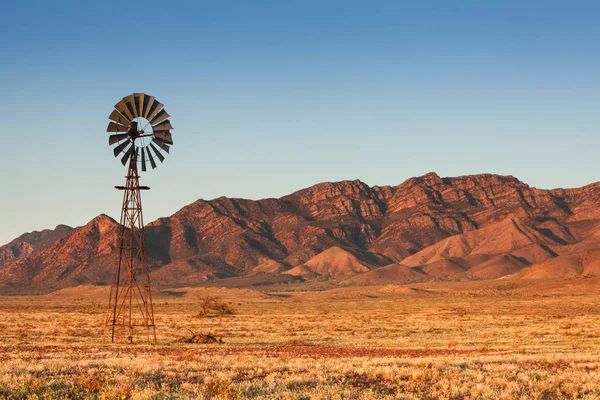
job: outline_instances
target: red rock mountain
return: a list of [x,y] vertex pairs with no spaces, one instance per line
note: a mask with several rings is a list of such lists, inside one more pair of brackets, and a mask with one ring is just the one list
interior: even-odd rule
[[0,247],[0,266],[8,264],[18,259],[28,256],[37,250],[45,247],[57,240],[61,238],[74,229],[65,225],[59,225],[53,230],[34,231],[32,232],[23,234],[9,243]]
[[[544,190],[533,188],[513,177],[486,174],[442,179],[433,172],[395,186],[371,187],[358,180],[319,184],[278,199],[248,200],[221,197],[210,201],[198,200],[169,217],[150,223],[146,228],[153,283],[164,286],[197,285],[212,279],[261,275],[267,280],[272,276],[286,276],[296,279],[330,279],[348,284],[359,284],[419,281],[429,279],[492,279],[511,274],[526,280],[550,275],[555,261],[572,276],[595,274],[595,251],[600,251],[595,239],[600,235],[600,183],[574,189]],[[60,239],[22,259],[0,266],[0,290],[26,289],[43,291],[83,283],[107,282],[112,266],[112,253],[117,224],[106,216],[100,216],[85,226],[74,230]]]
[[109,280],[112,269],[114,244],[116,240],[118,224],[108,216],[100,215],[84,226],[75,229],[55,241],[25,257],[7,265],[0,267],[0,290],[6,291],[33,292],[49,291],[65,287],[89,283],[103,284]]

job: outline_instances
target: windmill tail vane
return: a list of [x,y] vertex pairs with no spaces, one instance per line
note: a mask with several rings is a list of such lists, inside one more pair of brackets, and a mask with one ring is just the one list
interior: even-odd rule
[[116,244],[116,253],[106,316],[104,326],[104,342],[114,342],[123,339],[132,344],[139,331],[145,332],[147,342],[156,343],[156,331],[152,298],[152,291],[145,238],[141,196],[141,192],[151,188],[140,185],[139,164],[142,172],[147,171],[148,162],[154,170],[157,166],[156,159],[162,163],[173,145],[172,126],[169,120],[170,115],[164,110],[164,106],[153,97],[142,93],[134,93],[125,97],[114,106],[107,129],[110,134],[109,145],[113,147],[114,154],[128,170],[125,186],[114,186],[124,192],[119,232]]

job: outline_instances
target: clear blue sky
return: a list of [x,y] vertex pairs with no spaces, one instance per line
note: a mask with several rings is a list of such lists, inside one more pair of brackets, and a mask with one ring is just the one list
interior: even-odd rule
[[600,4],[596,1],[254,1],[189,2],[15,1],[3,3],[0,48],[0,109],[3,149],[0,161],[2,192],[0,198],[0,244],[26,231],[53,227],[59,223],[80,226],[101,212],[119,218],[121,196],[112,186],[123,183],[125,171],[108,146],[106,128],[112,107],[121,97],[139,91],[156,96],[172,116],[175,145],[165,164],[145,175],[143,182],[154,188],[143,197],[147,222],[174,212],[197,199],[230,196],[256,199],[280,196],[319,182],[358,178],[371,185],[398,184],[410,177],[432,171],[448,176],[488,172],[514,175],[537,188],[576,187],[599,180],[600,118]]

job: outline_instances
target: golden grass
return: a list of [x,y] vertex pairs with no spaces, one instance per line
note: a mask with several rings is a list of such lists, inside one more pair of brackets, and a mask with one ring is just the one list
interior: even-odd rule
[[[255,291],[220,289],[179,289],[169,294],[156,294],[155,303],[159,345],[101,345],[105,290],[101,289],[70,289],[53,295],[0,298],[0,398],[219,398],[296,399],[319,398],[349,399],[496,398],[507,399],[600,398],[600,325],[598,285],[557,286],[534,295],[508,285],[482,289],[473,284],[438,285],[425,283],[416,290],[397,288],[347,288],[318,292],[260,293]],[[236,309],[236,315],[198,319],[198,295],[218,296]],[[177,338],[190,335],[186,329],[223,336],[224,345],[177,344]]]

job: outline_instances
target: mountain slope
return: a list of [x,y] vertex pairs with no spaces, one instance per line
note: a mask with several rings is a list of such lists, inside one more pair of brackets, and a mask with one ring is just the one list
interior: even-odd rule
[[377,268],[355,276],[343,281],[344,284],[359,285],[378,285],[401,284],[426,281],[432,278],[418,268],[412,268],[399,263],[395,263],[384,267]]
[[551,236],[547,236],[518,220],[510,218],[499,223],[483,228],[447,238],[403,260],[403,264],[410,266],[417,266],[429,264],[444,259],[466,258],[466,256],[503,254],[525,249],[543,249],[549,257],[555,256],[552,247],[561,245]]
[[518,275],[521,279],[543,279],[570,278],[592,276],[600,276],[600,251],[586,251],[579,253],[565,254],[538,264],[531,266],[522,270]]

